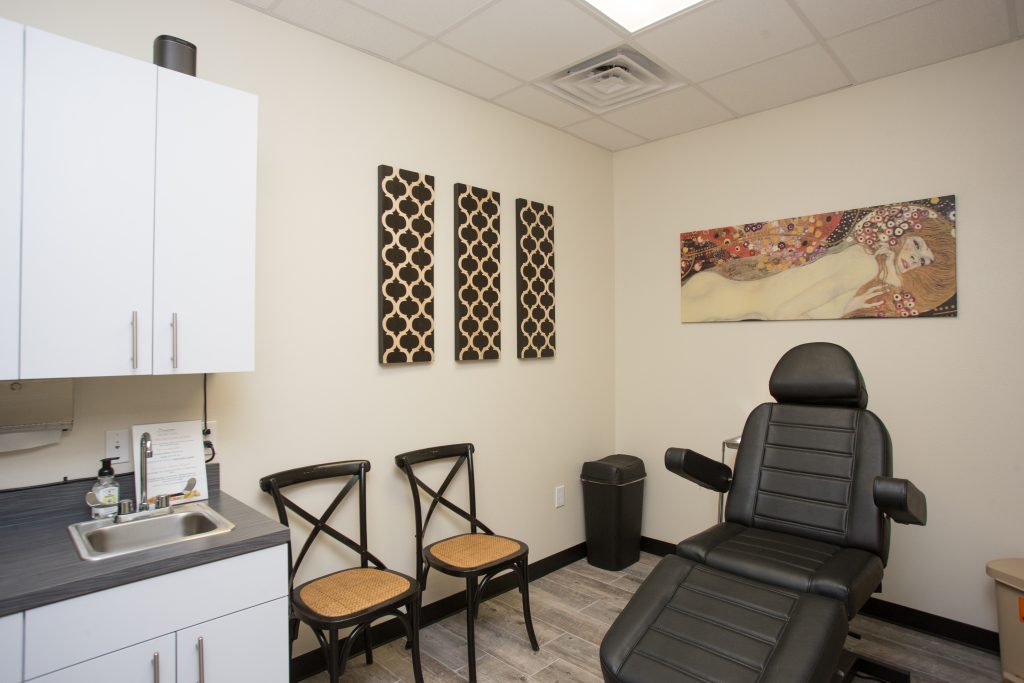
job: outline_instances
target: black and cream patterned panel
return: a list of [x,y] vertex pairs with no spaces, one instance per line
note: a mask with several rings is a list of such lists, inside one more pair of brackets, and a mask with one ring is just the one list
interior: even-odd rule
[[457,183],[454,188],[455,246],[455,350],[456,361],[500,359],[500,193]]
[[433,270],[434,266],[433,242],[434,226],[434,177],[380,164],[378,171],[379,257],[379,361],[383,364],[402,364],[433,361],[434,352]]
[[530,358],[553,357],[555,353],[555,312],[554,247],[554,207],[537,202],[516,199],[517,286],[517,326],[518,358]]

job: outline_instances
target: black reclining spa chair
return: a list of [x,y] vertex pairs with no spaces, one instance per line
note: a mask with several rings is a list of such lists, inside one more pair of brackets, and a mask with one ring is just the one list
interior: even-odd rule
[[[867,409],[867,391],[854,359],[844,348],[830,343],[808,343],[789,350],[772,373],[769,389],[776,402],[759,405],[747,418],[733,471],[725,465],[687,449],[669,448],[664,457],[667,469],[706,488],[729,494],[723,522],[677,544],[676,553],[658,565],[609,631],[601,648],[602,666],[608,683],[649,683],[653,681],[744,680],[743,672],[756,673],[756,681],[830,681],[835,673],[845,637],[846,624],[880,586],[889,548],[890,521],[923,525],[926,520],[925,496],[907,480],[892,478],[891,440],[882,422]],[[739,670],[721,664],[741,662]],[[686,622],[706,620],[702,627]]]

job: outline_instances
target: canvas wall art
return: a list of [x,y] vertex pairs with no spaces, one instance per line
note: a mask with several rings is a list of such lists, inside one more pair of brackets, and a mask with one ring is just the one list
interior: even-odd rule
[[950,195],[876,206],[680,233],[681,293],[680,313],[682,322],[913,317],[957,316],[956,256],[956,196]]
[[378,252],[379,362],[383,364],[402,364],[432,361],[434,352],[434,286],[433,279],[434,257],[434,177],[381,164],[378,168],[378,185],[379,247]]
[[517,282],[517,337],[518,355],[520,359],[554,357],[556,347],[555,326],[554,231],[554,207],[541,203],[517,198],[516,205]]
[[464,184],[456,184],[454,188],[455,255],[455,356],[457,361],[499,359],[501,345],[500,324],[500,193]]

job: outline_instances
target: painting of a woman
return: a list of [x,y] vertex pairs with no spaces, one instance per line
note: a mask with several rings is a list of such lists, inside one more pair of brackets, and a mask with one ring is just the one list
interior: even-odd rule
[[949,196],[875,207],[685,233],[680,236],[682,321],[830,319],[862,317],[901,317],[956,315],[955,197]]

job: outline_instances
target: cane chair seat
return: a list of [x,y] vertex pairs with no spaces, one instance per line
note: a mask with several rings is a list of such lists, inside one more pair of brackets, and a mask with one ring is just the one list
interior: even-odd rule
[[405,600],[410,592],[415,590],[413,582],[406,576],[392,571],[373,568],[353,568],[336,572],[308,582],[296,588],[296,607],[322,618],[335,619],[350,617],[359,613],[381,607],[389,603],[399,603]]
[[524,545],[517,540],[497,535],[483,534],[462,534],[435,543],[427,547],[424,552],[440,562],[460,570],[468,570],[485,567],[494,563],[509,559],[523,551]]
[[[418,637],[421,590],[421,582],[389,569],[368,549],[366,513],[366,478],[371,464],[364,459],[305,466],[272,474],[260,479],[260,488],[273,498],[281,524],[289,526],[290,513],[308,524],[309,533],[295,556],[290,545],[290,570],[289,633],[291,642],[296,641],[300,622],[311,628],[321,647],[330,683],[339,683],[355,644],[361,641],[366,664],[373,664],[372,625],[383,617],[393,617],[404,630],[412,656],[414,683],[423,683]],[[342,569],[298,585],[295,581],[303,561],[317,538],[331,541],[358,554],[359,566]],[[286,488],[326,481],[337,480],[338,492],[320,515],[316,515],[284,492]],[[358,490],[358,538],[352,538],[330,522],[332,517],[352,490]],[[308,498],[319,509],[322,499]],[[348,629],[347,637],[339,632]]]
[[[466,636],[468,661],[467,676],[469,683],[476,683],[476,668],[474,620],[478,617],[483,591],[491,579],[501,572],[512,571],[522,596],[524,621],[532,650],[539,651],[539,645],[533,628],[529,605],[528,546],[523,542],[496,534],[477,517],[473,461],[474,446],[470,442],[422,449],[395,456],[395,464],[406,474],[413,497],[416,533],[417,582],[424,590],[429,569],[434,569],[448,575],[464,578],[466,582]],[[424,547],[424,537],[432,514],[441,509],[468,522],[471,532],[446,538]],[[415,474],[415,466],[448,459],[453,464],[437,490]],[[464,464],[466,468],[470,509],[464,509],[446,497],[446,493]],[[432,500],[424,516],[420,497],[424,494]]]

